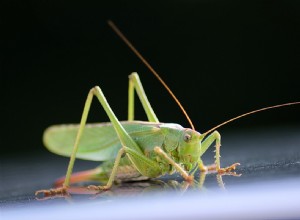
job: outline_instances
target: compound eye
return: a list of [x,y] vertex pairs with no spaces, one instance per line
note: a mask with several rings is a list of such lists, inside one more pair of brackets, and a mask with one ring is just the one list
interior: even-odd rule
[[185,134],[184,136],[184,140],[185,142],[189,142],[191,139],[191,135],[189,134]]

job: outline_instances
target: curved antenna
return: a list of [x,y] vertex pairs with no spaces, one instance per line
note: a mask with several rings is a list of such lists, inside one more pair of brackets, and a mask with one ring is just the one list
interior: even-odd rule
[[204,136],[220,127],[231,122],[246,116],[259,112],[271,109],[287,106],[293,105],[300,104],[300,102],[292,102],[290,103],[281,104],[267,107],[266,107],[259,109],[248,112],[233,118],[226,121],[214,127],[207,131],[203,134]]
[[111,20],[108,20],[108,24],[112,29],[125,43],[136,55],[154,75],[165,88],[169,93],[178,105],[188,121],[192,129],[195,130],[194,126],[190,118],[185,110],[179,101],[174,94],[167,85],[162,79],[159,75],[147,61],[132,44],[124,35],[118,28]]

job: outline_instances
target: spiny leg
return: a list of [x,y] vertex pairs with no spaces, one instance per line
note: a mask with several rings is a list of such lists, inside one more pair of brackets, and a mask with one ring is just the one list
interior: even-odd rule
[[148,119],[151,122],[159,122],[159,121],[156,115],[151,106],[150,102],[149,102],[144,90],[141,82],[137,73],[135,72],[133,72],[133,73],[129,75],[129,79],[128,96],[128,121],[133,121],[134,119],[134,91],[135,89],[144,109]]
[[217,174],[216,177],[219,187],[223,190],[225,190],[225,185],[222,178],[222,174]]
[[[235,163],[230,166],[223,168],[221,168],[220,163],[220,155],[221,137],[219,133],[220,132],[215,131],[207,137],[202,143],[201,154],[200,156],[204,154],[209,147],[210,147],[215,140],[216,144],[216,148],[215,153],[216,151],[215,158],[215,166],[216,164],[215,170],[220,174],[224,174],[232,171],[236,169],[236,166],[240,165],[239,163]],[[232,173],[233,175],[235,174],[233,173]],[[203,164],[202,165],[203,167]],[[201,170],[201,167],[200,168]]]
[[191,176],[178,164],[164,152],[161,148],[157,146],[157,147],[154,148],[154,151],[160,156],[173,166],[182,176],[187,182],[192,182],[193,180],[193,176]]

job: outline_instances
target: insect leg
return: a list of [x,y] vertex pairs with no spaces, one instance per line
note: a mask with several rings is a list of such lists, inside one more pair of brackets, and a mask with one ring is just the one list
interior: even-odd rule
[[[241,165],[239,163],[235,163],[230,166],[225,168],[221,168],[220,163],[220,153],[221,139],[221,135],[216,131],[215,131],[207,137],[202,143],[201,151],[201,155],[200,156],[204,154],[208,148],[212,145],[213,142],[216,142],[216,148],[215,153],[216,151],[215,158],[215,163],[216,167],[215,168],[218,173],[224,173],[229,172],[235,169],[237,165]],[[201,170],[201,167],[200,168]]]
[[133,164],[137,170],[145,176],[150,177],[158,177],[161,172],[159,165],[154,161],[148,158],[142,154],[138,152],[133,149],[123,146],[121,150],[119,151],[115,161],[114,164],[113,168],[108,181],[106,185],[102,186],[98,186],[90,185],[88,188],[92,190],[106,190],[110,188],[111,187],[115,177],[118,166],[120,162],[121,157],[124,153],[125,152],[129,158],[133,161]]
[[77,134],[75,143],[72,154],[70,160],[67,172],[65,181],[63,185],[64,187],[68,187],[70,178],[74,164],[75,159],[79,143],[83,130],[85,126],[86,122],[93,96],[95,95],[97,97],[108,116],[114,127],[119,137],[122,144],[123,145],[130,146],[136,150],[136,151],[140,151],[139,147],[132,139],[127,133],[116,117],[109,105],[105,97],[100,88],[101,87],[95,86],[97,87],[92,88],[89,93],[87,98],[82,116],[79,129]]
[[150,102],[149,102],[144,90],[141,82],[137,73],[135,72],[133,72],[133,73],[129,75],[129,80],[128,99],[128,120],[130,121],[134,120],[134,89],[135,89],[141,102],[146,114],[149,121],[152,122],[159,122],[159,121],[151,106]]
[[159,147],[155,147],[154,150],[155,152],[169,163],[180,173],[185,180],[189,182],[193,181],[193,176],[191,176],[178,164],[171,158]]
[[86,124],[87,119],[90,107],[92,102],[93,96],[97,97],[108,116],[113,125],[120,140],[123,146],[127,146],[133,149],[138,152],[142,153],[139,147],[132,139],[125,130],[113,112],[99,86],[96,86],[90,90],[87,97],[82,115],[79,128],[77,133],[73,150],[70,159],[67,171],[65,180],[62,187],[52,190],[40,190],[36,192],[36,194],[43,193],[46,195],[51,195],[65,193],[67,192],[67,188],[69,187],[70,179],[74,165],[75,159],[82,133]]
[[216,166],[215,164],[209,165],[208,166],[203,163],[202,159],[199,159],[198,164],[198,166],[201,172],[205,172],[209,171],[213,169],[215,170]]
[[130,137],[114,114],[101,90],[98,86],[95,86],[91,91],[91,93],[97,97],[108,116],[114,127],[122,145],[127,147],[123,147],[129,158],[132,163],[136,168],[142,175],[150,177],[154,177],[158,176],[161,172],[159,165],[154,161],[153,161],[145,156],[140,148],[134,140]]
[[[139,172],[140,170],[143,175],[148,173],[146,171],[151,169],[152,168],[155,173],[159,173],[159,166],[153,161],[152,161],[144,156],[143,153],[140,148],[137,144],[129,135],[125,130],[119,121],[110,107],[105,97],[100,88],[100,87],[97,86],[93,88],[90,91],[89,95],[91,96],[95,95],[98,99],[105,111],[113,125],[122,145],[127,147],[123,147],[126,153],[130,150],[136,154],[141,156],[137,157],[130,157],[130,155],[128,155],[131,161],[137,169]],[[115,171],[114,170],[110,177],[110,179],[106,187],[110,186],[113,181],[113,179],[115,175]],[[117,161],[117,158],[113,169],[117,169],[119,162],[119,158]],[[145,163],[144,163],[146,159],[152,162],[150,167]],[[122,152],[119,152],[121,153],[117,155],[120,157]],[[141,160],[142,157],[142,162]]]
[[116,172],[120,162],[121,158],[124,153],[125,152],[123,146],[118,152],[117,156],[114,163],[113,168],[110,175],[109,179],[106,185],[104,186],[97,186],[91,185],[87,188],[94,190],[105,190],[111,188],[112,185],[115,177]]

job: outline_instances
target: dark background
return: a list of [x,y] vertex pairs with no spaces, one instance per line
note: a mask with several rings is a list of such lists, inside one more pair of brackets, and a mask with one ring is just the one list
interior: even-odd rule
[[[1,152],[17,154],[45,151],[42,147],[42,132],[50,124],[79,123],[84,103],[89,89],[98,84],[103,90],[111,106],[120,120],[126,120],[128,75],[134,70],[139,73],[149,99],[160,120],[164,122],[176,122],[188,127],[187,122],[173,100],[147,69],[112,31],[106,23],[107,19],[112,19],[160,74],[176,95],[186,109],[198,130],[203,132],[221,122],[242,113],[262,107],[288,102],[299,101],[299,67],[300,1],[228,1],[218,0],[188,1],[161,1],[3,1],[1,8],[1,120]],[[264,112],[235,122],[220,129],[239,129],[243,127],[294,125],[299,124],[300,105]],[[89,119],[90,122],[100,122],[108,120],[99,104],[94,102]],[[137,118],[143,120],[147,119],[138,105]]]

